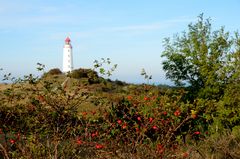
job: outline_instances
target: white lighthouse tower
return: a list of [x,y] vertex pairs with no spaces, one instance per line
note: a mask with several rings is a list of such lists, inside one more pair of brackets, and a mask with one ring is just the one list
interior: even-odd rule
[[65,44],[63,50],[63,71],[64,73],[71,72],[73,69],[73,61],[72,52],[72,48],[71,41],[69,37],[68,36],[65,40]]

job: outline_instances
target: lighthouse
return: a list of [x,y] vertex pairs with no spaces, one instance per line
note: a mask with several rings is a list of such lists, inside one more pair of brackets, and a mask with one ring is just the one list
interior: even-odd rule
[[65,42],[63,50],[63,71],[64,73],[71,72],[73,69],[73,61],[72,52],[72,48],[71,41],[69,37],[68,36],[65,40]]

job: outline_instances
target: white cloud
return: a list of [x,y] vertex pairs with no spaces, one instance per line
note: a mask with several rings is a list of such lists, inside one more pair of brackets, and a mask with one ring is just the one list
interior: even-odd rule
[[193,18],[183,17],[178,17],[180,18],[172,19],[160,22],[147,24],[133,25],[126,26],[120,27],[116,27],[103,29],[103,30],[117,32],[121,32],[138,31],[147,31],[156,30],[165,29],[178,24],[178,23],[189,22],[193,21]]
[[171,24],[163,23],[165,24],[161,23],[154,23],[152,24],[133,25],[120,27],[116,27],[108,28],[104,29],[104,30],[112,32],[122,32],[137,31],[145,31],[156,30],[165,28],[169,26]]
[[69,5],[59,6],[55,6],[43,4],[42,5],[39,1],[39,4],[28,3],[20,1],[7,1],[1,2],[1,0],[0,1],[0,16],[1,22],[0,29],[14,29],[29,28],[41,26],[55,25],[64,24],[77,24],[79,19],[80,20],[85,19],[83,16],[79,15],[75,15],[65,14],[67,9],[68,10],[73,10],[73,6]]
[[[188,23],[194,21],[195,19],[191,17],[178,17],[178,18],[167,20],[160,22],[151,23],[147,24],[130,25],[124,26],[110,27],[106,27],[96,28],[91,30],[81,31],[80,32],[76,31],[72,31],[68,32],[69,34],[74,36],[77,37],[86,38],[104,34],[112,33],[116,34],[118,33],[130,35],[134,34],[134,35],[138,34],[142,34],[148,32],[159,30],[163,30],[168,29],[175,26],[179,25],[179,23]],[[66,36],[66,32],[61,32],[51,35],[52,40],[53,39],[61,39]]]

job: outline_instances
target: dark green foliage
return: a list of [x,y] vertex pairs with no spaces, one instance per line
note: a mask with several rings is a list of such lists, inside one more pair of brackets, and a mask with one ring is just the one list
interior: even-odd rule
[[123,86],[127,85],[127,83],[119,80],[115,80],[114,82],[116,85]]
[[80,69],[73,70],[72,72],[68,74],[69,77],[77,79],[86,78],[88,79],[88,83],[91,84],[99,83],[101,82],[101,78],[99,78],[99,77],[96,71],[95,71],[91,69],[84,69],[80,68]]
[[62,74],[62,72],[59,68],[55,68],[50,70],[46,73],[49,75],[57,75]]

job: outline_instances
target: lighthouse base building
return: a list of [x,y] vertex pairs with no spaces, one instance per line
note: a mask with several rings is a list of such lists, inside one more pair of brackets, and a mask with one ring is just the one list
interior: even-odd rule
[[73,69],[73,63],[72,48],[71,41],[69,37],[68,36],[65,40],[65,42],[63,50],[63,72],[66,73],[71,72]]

